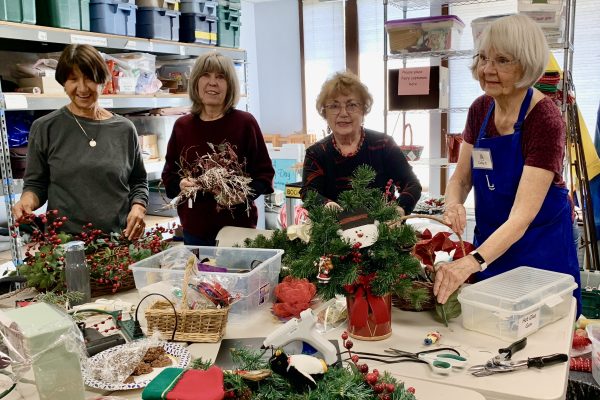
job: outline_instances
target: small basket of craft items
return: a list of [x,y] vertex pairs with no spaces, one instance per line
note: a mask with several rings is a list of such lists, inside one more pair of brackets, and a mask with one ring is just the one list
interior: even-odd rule
[[[402,143],[399,147],[408,161],[415,161],[419,160],[422,152],[424,148],[424,146],[417,145],[413,145],[413,132],[411,124],[405,124],[403,128]],[[410,133],[410,141],[408,145],[406,139],[406,135],[407,129]]]
[[229,312],[233,299],[225,289],[220,284],[203,282],[192,283],[196,264],[196,258],[192,256],[187,262],[183,280],[181,301],[178,309],[173,303],[166,301],[157,301],[146,309],[145,314],[147,325],[147,334],[151,335],[156,331],[160,332],[162,337],[167,340],[194,342],[218,342],[224,336]]
[[[419,234],[419,238],[412,251],[413,255],[424,265],[423,280],[416,280],[412,282],[412,289],[422,291],[425,295],[424,301],[415,302],[413,299],[397,295],[392,295],[392,304],[398,308],[407,311],[426,311],[434,309],[436,305],[436,300],[433,293],[435,264],[436,253],[441,251],[449,253],[455,250],[452,260],[456,260],[463,257],[474,248],[472,244],[468,242],[464,242],[461,236],[458,232],[452,231],[458,238],[458,242],[452,241],[449,237],[453,234],[450,232],[439,232],[433,236],[427,228]],[[409,219],[421,218],[433,220],[451,229],[451,225],[444,222],[441,218],[429,215],[408,215],[398,219],[395,223],[402,223]]]

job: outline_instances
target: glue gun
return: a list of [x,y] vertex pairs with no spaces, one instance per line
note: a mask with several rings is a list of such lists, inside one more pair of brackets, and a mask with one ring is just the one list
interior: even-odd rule
[[[267,336],[263,343],[263,348],[273,347],[276,348],[281,348],[294,341],[301,341],[309,344],[321,353],[327,365],[333,365],[337,360],[337,352],[335,346],[315,329],[316,319],[312,309],[308,308],[300,313],[300,318],[293,318]],[[328,301],[321,309],[330,305],[332,301]]]

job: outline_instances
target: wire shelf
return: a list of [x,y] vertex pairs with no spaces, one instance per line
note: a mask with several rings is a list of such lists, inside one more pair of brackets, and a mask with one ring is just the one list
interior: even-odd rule
[[468,58],[472,58],[473,54],[472,48],[467,50],[444,50],[434,51],[416,52],[412,52],[392,53],[388,54],[388,59],[412,59],[427,58],[436,57],[452,59]]
[[483,3],[496,2],[501,0],[390,0],[389,4],[397,8],[404,10],[409,10],[424,9],[437,6],[440,7],[444,5],[450,5],[455,6],[475,4]]

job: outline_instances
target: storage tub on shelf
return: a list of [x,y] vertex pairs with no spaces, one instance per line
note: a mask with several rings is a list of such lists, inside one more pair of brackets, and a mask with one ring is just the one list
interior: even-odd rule
[[542,327],[563,317],[569,313],[571,305],[572,291],[578,287],[571,275],[529,267],[519,267],[512,270],[464,288],[458,295],[458,299],[461,304],[463,324],[465,328],[477,331],[509,341],[515,341],[534,333]]
[[227,21],[219,19],[218,23],[217,36],[217,40],[218,46],[224,47],[235,48],[239,48],[240,44],[240,34],[241,22]]
[[128,36],[135,36],[136,30],[136,5],[118,0],[90,0],[90,30],[94,32],[104,33]]
[[217,45],[217,17],[207,16],[200,13],[182,13],[180,17],[180,25],[179,38],[180,42],[193,43],[199,43],[213,45]]
[[180,11],[183,13],[200,13],[208,16],[217,17],[217,7],[218,3],[217,1],[201,0],[183,0],[180,4]]
[[473,39],[473,43],[475,44],[475,48],[477,48],[477,43],[479,39],[485,28],[497,19],[507,16],[512,14],[501,14],[499,15],[493,15],[481,17],[475,19],[471,22],[471,26]]
[[433,51],[456,50],[458,47],[460,36],[464,27],[464,23],[456,16],[451,15],[447,16],[442,16],[393,20],[386,22],[385,26],[389,39],[390,53],[416,52]]
[[561,26],[563,18],[562,17],[565,9],[565,5],[562,0],[546,0],[542,2],[539,0],[518,0],[518,13],[526,15],[538,23],[543,29],[559,29]]
[[36,0],[36,4],[37,24],[47,26],[79,30],[90,31],[90,17],[89,13],[90,7],[90,0]]
[[36,7],[35,0],[0,0],[0,20],[22,23],[32,24],[36,24]]
[[179,0],[136,0],[135,3],[138,7],[159,8],[163,8],[173,10],[177,10],[178,6]]
[[600,324],[587,324],[586,330],[588,337],[592,343],[592,351],[591,355],[592,361],[592,375],[597,384],[600,384]]
[[136,36],[149,39],[161,39],[166,40],[179,41],[179,24],[180,12],[166,9],[139,7],[137,13],[137,19]]
[[[278,282],[281,265],[282,250],[274,249],[184,246],[196,254],[199,260],[208,258],[215,261],[215,265],[228,268],[231,272],[198,272],[197,276],[208,282],[218,282],[234,296],[239,295],[239,300],[231,308],[229,314],[231,318],[239,318],[257,310],[269,308],[273,301],[273,291]],[[171,257],[180,250],[182,246],[175,246],[155,255],[133,264],[129,268],[133,272],[136,288],[141,291],[149,285],[164,281],[180,284],[183,280],[185,264],[175,267],[178,269],[165,269],[160,266],[167,257]]]

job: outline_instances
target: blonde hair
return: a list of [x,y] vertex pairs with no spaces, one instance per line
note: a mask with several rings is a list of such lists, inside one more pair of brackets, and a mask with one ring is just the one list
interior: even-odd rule
[[319,114],[325,119],[325,112],[324,107],[326,102],[340,95],[349,95],[354,94],[358,96],[363,108],[363,114],[366,114],[370,112],[373,101],[373,99],[366,86],[359,79],[356,75],[351,72],[348,71],[344,72],[337,72],[330,78],[324,82],[316,101],[316,108]]
[[223,112],[226,112],[238,103],[240,95],[240,89],[234,65],[232,59],[218,52],[209,52],[198,57],[193,67],[188,84],[188,93],[192,102],[191,113],[198,115],[201,113],[204,107],[198,89],[198,82],[201,76],[207,73],[216,73],[223,74],[227,83],[227,92],[224,101]]
[[[542,30],[536,22],[524,15],[510,15],[496,20],[483,31],[476,49],[477,53],[486,52],[492,49],[512,57],[518,61],[522,69],[522,78],[514,85],[519,88],[532,86],[543,74],[548,62],[549,50],[546,39]],[[475,57],[471,69],[473,77],[478,80],[477,72],[479,57]]]

